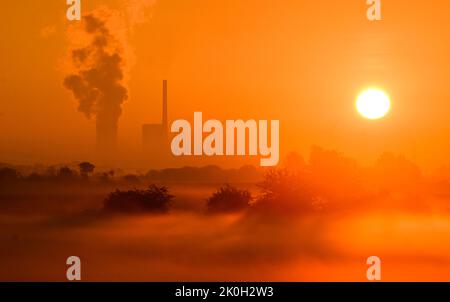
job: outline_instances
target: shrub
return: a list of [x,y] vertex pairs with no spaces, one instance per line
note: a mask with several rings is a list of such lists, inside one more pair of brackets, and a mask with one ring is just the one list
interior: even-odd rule
[[11,168],[6,168],[6,167],[0,169],[0,183],[3,182],[13,182],[17,181],[21,178],[21,174],[16,170]]
[[261,194],[258,198],[255,205],[257,209],[265,209],[271,211],[275,210],[293,213],[299,211],[304,212],[313,210],[315,198],[312,189],[308,183],[300,174],[290,172],[285,169],[280,170],[270,170],[265,176],[264,181],[259,184],[261,190]]
[[104,202],[104,209],[111,212],[130,213],[167,213],[170,208],[171,202],[174,196],[170,195],[167,187],[152,185],[148,189],[144,190],[134,189],[136,190],[122,191],[118,190],[108,195]]
[[84,178],[88,178],[86,177],[90,176],[88,175],[93,173],[95,169],[95,165],[92,164],[88,162],[83,162],[78,165],[80,171],[80,175]]
[[208,213],[230,213],[240,211],[244,209],[249,206],[249,204],[252,199],[251,193],[247,190],[240,190],[234,187],[228,185],[221,188],[210,197],[207,201]]
[[64,181],[71,181],[76,179],[78,175],[77,175],[76,171],[73,170],[68,167],[62,167],[57,171],[56,176],[57,180]]

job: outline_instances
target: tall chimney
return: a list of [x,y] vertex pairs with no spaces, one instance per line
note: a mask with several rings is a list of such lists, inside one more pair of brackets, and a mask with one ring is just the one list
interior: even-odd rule
[[167,137],[168,127],[168,115],[167,110],[168,112],[167,95],[167,80],[164,80],[163,83],[163,104],[162,121],[162,125],[164,133],[164,135],[166,135]]

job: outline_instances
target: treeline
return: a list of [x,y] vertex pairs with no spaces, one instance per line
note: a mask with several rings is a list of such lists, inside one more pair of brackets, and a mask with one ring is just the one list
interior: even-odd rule
[[[313,147],[308,162],[297,154],[292,154],[285,158],[280,168],[265,170],[249,166],[238,169],[224,170],[213,166],[194,168],[167,169],[158,171],[151,171],[145,174],[125,174],[114,171],[98,172],[93,164],[86,162],[78,164],[77,168],[61,167],[42,173],[31,173],[25,176],[9,166],[0,169],[0,180],[1,192],[6,192],[5,188],[14,187],[21,192],[26,191],[23,182],[32,183],[37,190],[41,188],[40,182],[45,181],[49,182],[49,187],[56,188],[54,182],[82,183],[88,182],[96,186],[97,182],[110,184],[103,188],[108,192],[113,188],[146,187],[148,183],[163,183],[169,187],[173,184],[186,183],[232,184],[239,187],[239,184],[258,184],[259,191],[254,197],[247,191],[231,186],[222,186],[205,202],[209,213],[218,213],[239,211],[251,208],[263,210],[289,212],[333,211],[359,208],[368,209],[372,207],[422,209],[435,206],[441,201],[446,208],[450,197],[450,174],[443,171],[439,174],[424,176],[418,166],[402,156],[385,153],[370,167],[360,167],[354,159],[346,157],[339,152]],[[148,189],[140,189],[116,191],[110,194],[104,203],[105,210],[116,212],[167,212],[174,197],[169,192],[169,188],[152,184]],[[125,183],[130,185],[121,186]]]
[[[290,154],[279,168],[266,170],[261,180],[257,182],[260,191],[253,196],[248,190],[243,190],[229,185],[221,187],[211,196],[206,201],[206,206],[209,213],[225,213],[252,209],[252,211],[293,213],[330,212],[361,209],[365,210],[375,208],[417,210],[432,209],[437,207],[448,208],[447,204],[450,197],[449,183],[445,175],[438,178],[434,176],[424,176],[418,166],[404,157],[388,153],[383,154],[372,167],[361,167],[352,159],[344,156],[337,152],[313,147],[308,163],[298,154]],[[140,196],[146,193],[137,191],[133,193],[117,191],[113,196],[117,203],[121,196]],[[128,198],[123,198],[122,210],[130,203]],[[104,208],[111,208],[107,199]],[[144,198],[145,202],[152,203],[151,199]],[[151,190],[164,189],[153,186]],[[168,203],[174,198],[169,194]],[[165,210],[170,209],[170,205],[166,205]],[[167,193],[169,188],[164,187]]]
[[158,170],[151,170],[146,173],[124,173],[120,170],[116,171],[115,170],[96,172],[96,168],[94,164],[87,162],[79,163],[76,167],[71,166],[51,167],[42,172],[33,171],[28,173],[24,173],[13,167],[4,166],[0,168],[0,184],[9,184],[23,182],[59,182],[74,183],[88,180],[106,183],[123,182],[121,183],[135,184],[147,182],[182,183],[254,183],[260,181],[263,177],[263,171],[259,168],[252,166],[245,166],[238,169],[223,169],[216,166],[196,167],[188,167]]
[[51,181],[61,181],[68,182],[73,181],[86,180],[92,177],[101,180],[107,180],[114,176],[114,171],[105,172],[94,174],[95,168],[96,168],[94,164],[87,162],[81,162],[76,169],[66,166],[57,167],[59,168],[51,167],[47,168],[45,172],[32,172],[27,175],[12,167],[4,167],[0,168],[0,184],[9,184],[24,181],[30,182]]

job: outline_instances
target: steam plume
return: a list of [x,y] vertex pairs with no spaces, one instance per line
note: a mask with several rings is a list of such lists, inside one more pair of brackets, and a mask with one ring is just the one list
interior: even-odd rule
[[122,112],[122,104],[128,99],[128,91],[126,83],[128,70],[133,59],[127,39],[128,34],[136,24],[146,21],[145,9],[153,3],[149,0],[127,0],[122,3],[121,9],[115,10],[102,7],[83,16],[81,23],[71,26],[68,31],[68,36],[72,44],[69,48],[69,59],[70,71],[64,80],[64,86],[71,91],[78,102],[78,110],[88,118],[96,118],[97,148],[102,153],[110,152],[116,150],[117,140],[118,123]]

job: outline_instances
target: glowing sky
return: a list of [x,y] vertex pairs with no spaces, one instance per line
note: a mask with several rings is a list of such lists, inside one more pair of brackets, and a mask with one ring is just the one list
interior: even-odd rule
[[[129,80],[130,98],[124,105],[119,135],[124,165],[137,165],[136,156],[141,150],[141,124],[160,121],[161,80],[169,79],[169,119],[190,118],[194,111],[202,111],[206,118],[229,119],[279,119],[281,123],[281,154],[294,150],[306,154],[312,144],[337,149],[363,162],[372,162],[383,151],[403,153],[424,167],[430,168],[447,163],[450,107],[448,103],[450,91],[447,81],[450,76],[450,3],[445,0],[424,1],[414,0],[383,1],[383,22],[366,21],[366,1],[356,0],[341,1],[239,0],[223,1],[197,0],[159,0],[154,7],[150,21],[136,27],[129,41],[134,54]],[[0,15],[0,33],[2,37],[0,48],[0,161],[27,163],[41,162],[51,163],[92,158],[95,125],[76,110],[76,103],[62,84],[64,73],[61,66],[68,47],[66,36],[65,1],[47,0],[43,1],[24,0],[3,2]],[[354,109],[354,101],[359,92],[372,85],[384,87],[392,99],[396,109],[377,124],[362,120]],[[120,1],[93,0],[84,2],[85,12],[104,4],[115,9]]]

